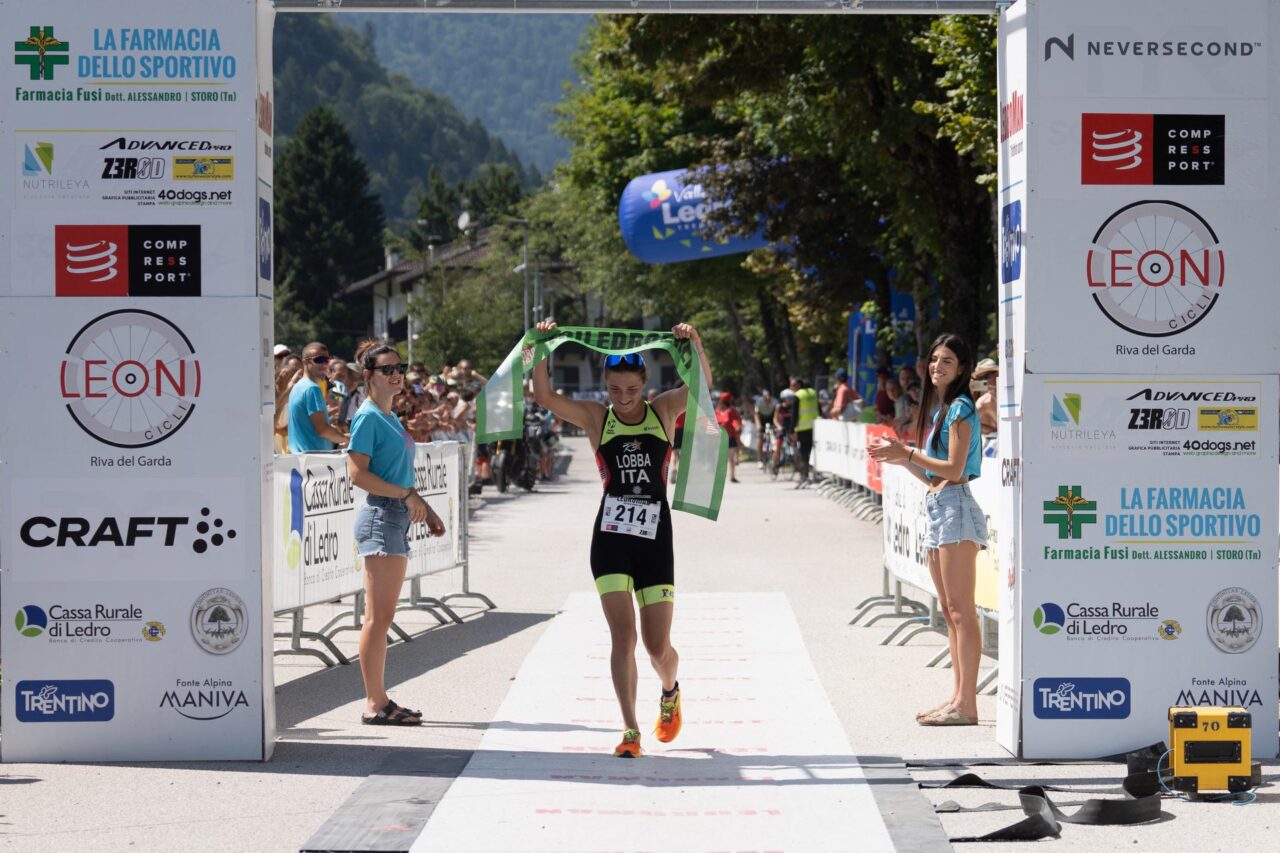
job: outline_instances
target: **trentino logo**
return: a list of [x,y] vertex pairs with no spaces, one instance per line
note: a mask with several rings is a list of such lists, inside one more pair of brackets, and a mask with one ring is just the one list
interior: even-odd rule
[[34,148],[30,145],[24,145],[23,173],[24,177],[39,177],[52,175],[52,169],[54,157],[54,144],[46,142],[37,142]]
[[32,26],[29,37],[22,41],[15,42],[15,64],[29,66],[30,80],[53,80],[56,66],[70,64],[69,44],[54,37],[54,27],[36,27]]
[[1039,678],[1034,681],[1032,694],[1034,715],[1040,719],[1128,719],[1131,711],[1131,687],[1128,679],[1115,677]]
[[1051,427],[1071,427],[1080,425],[1082,399],[1080,394],[1067,392],[1061,395],[1054,395],[1050,416]]
[[39,636],[44,633],[48,626],[48,620],[47,615],[43,609],[35,605],[26,605],[17,612],[15,619],[15,627],[21,635],[29,638]]
[[1043,503],[1044,514],[1043,519],[1044,523],[1058,525],[1058,539],[1081,539],[1083,525],[1097,523],[1097,502],[1084,499],[1080,485],[1074,486],[1058,486],[1058,496],[1054,499]]
[[1066,620],[1065,611],[1060,605],[1046,602],[1036,609],[1033,614],[1033,625],[1042,635],[1053,635],[1059,633],[1064,627]]
[[667,185],[665,181],[660,179],[653,184],[650,189],[641,195],[649,204],[652,209],[660,207],[662,203],[669,199],[673,194],[671,190]]
[[26,723],[49,722],[105,722],[114,718],[114,684],[108,679],[83,679],[79,680],[33,680],[17,682],[15,690],[15,709],[17,721]]

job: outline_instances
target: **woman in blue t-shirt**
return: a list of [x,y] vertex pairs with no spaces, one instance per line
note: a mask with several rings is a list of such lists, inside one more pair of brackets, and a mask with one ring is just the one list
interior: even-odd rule
[[421,725],[422,714],[399,706],[387,696],[384,680],[387,635],[403,585],[410,549],[408,535],[410,523],[426,523],[431,537],[445,534],[444,524],[415,489],[414,442],[392,410],[393,399],[403,389],[405,369],[395,348],[383,345],[368,350],[361,360],[367,397],[351,419],[347,468],[352,484],[368,493],[366,502],[355,515],[355,536],[358,555],[363,558],[365,573],[365,614],[359,642],[359,660],[367,697],[362,722],[369,725]]
[[915,434],[928,437],[918,449],[890,439],[870,450],[872,457],[882,462],[900,464],[927,485],[926,505],[927,527],[925,545],[930,571],[947,625],[954,681],[952,697],[937,707],[916,715],[919,724],[929,726],[977,725],[976,687],[981,653],[981,639],[974,602],[977,552],[986,547],[987,526],[984,512],[973,497],[967,483],[981,474],[981,433],[975,404],[967,392],[974,363],[968,345],[957,335],[943,334],[934,341],[927,355],[929,381],[922,387]]

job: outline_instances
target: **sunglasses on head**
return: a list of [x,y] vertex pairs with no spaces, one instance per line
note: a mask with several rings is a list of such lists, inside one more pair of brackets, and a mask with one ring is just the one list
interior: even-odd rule
[[396,364],[377,366],[374,369],[382,373],[383,376],[389,377],[395,374],[405,374],[408,369],[408,365],[402,364]]
[[308,357],[306,360],[316,364],[323,365],[327,364],[331,360],[331,356],[327,355],[320,355],[318,356]]
[[613,368],[622,365],[638,367],[643,367],[644,363],[639,353],[631,353],[623,355],[608,355],[605,360],[605,368]]

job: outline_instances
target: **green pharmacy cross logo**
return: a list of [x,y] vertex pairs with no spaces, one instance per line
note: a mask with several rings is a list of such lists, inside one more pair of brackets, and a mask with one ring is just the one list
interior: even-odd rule
[[1081,493],[1081,486],[1076,486],[1058,486],[1058,496],[1053,500],[1044,502],[1043,506],[1045,513],[1043,519],[1046,524],[1058,524],[1058,539],[1082,539],[1082,525],[1096,523],[1097,502],[1084,499]]
[[70,65],[69,44],[59,40],[54,36],[52,27],[31,27],[29,37],[23,41],[15,42],[15,49],[18,53],[15,58],[15,64],[29,66],[31,80],[53,80],[55,65]]

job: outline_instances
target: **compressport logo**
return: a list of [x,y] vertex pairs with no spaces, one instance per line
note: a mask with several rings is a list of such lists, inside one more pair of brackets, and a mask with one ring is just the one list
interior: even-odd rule
[[102,679],[78,680],[31,680],[18,682],[15,691],[15,708],[17,721],[27,723],[52,722],[105,722],[114,718],[114,686],[111,681]]
[[1210,224],[1190,207],[1171,201],[1140,201],[1118,209],[1099,227],[1086,254],[1087,285],[1097,306],[1109,320],[1130,333],[1148,337],[1167,337],[1187,331],[1206,317],[1224,292],[1226,254]]
[[[105,517],[101,518],[35,516],[27,519],[20,526],[20,539],[26,546],[34,548],[105,548],[190,547],[196,554],[203,554],[237,536],[236,531],[227,527],[221,518],[213,517],[210,508],[204,507],[194,519],[188,516]],[[190,539],[187,529],[193,525],[197,535]]]
[[1131,712],[1131,693],[1130,682],[1124,678],[1038,678],[1033,685],[1032,696],[1034,713],[1037,718],[1050,720],[1079,719],[1110,720],[1127,719]]
[[70,417],[85,432],[102,443],[121,448],[140,448],[155,445],[177,432],[189,419],[201,394],[201,365],[189,338],[171,321],[150,311],[122,310],[100,315],[78,331],[69,344],[59,372],[60,391]]

